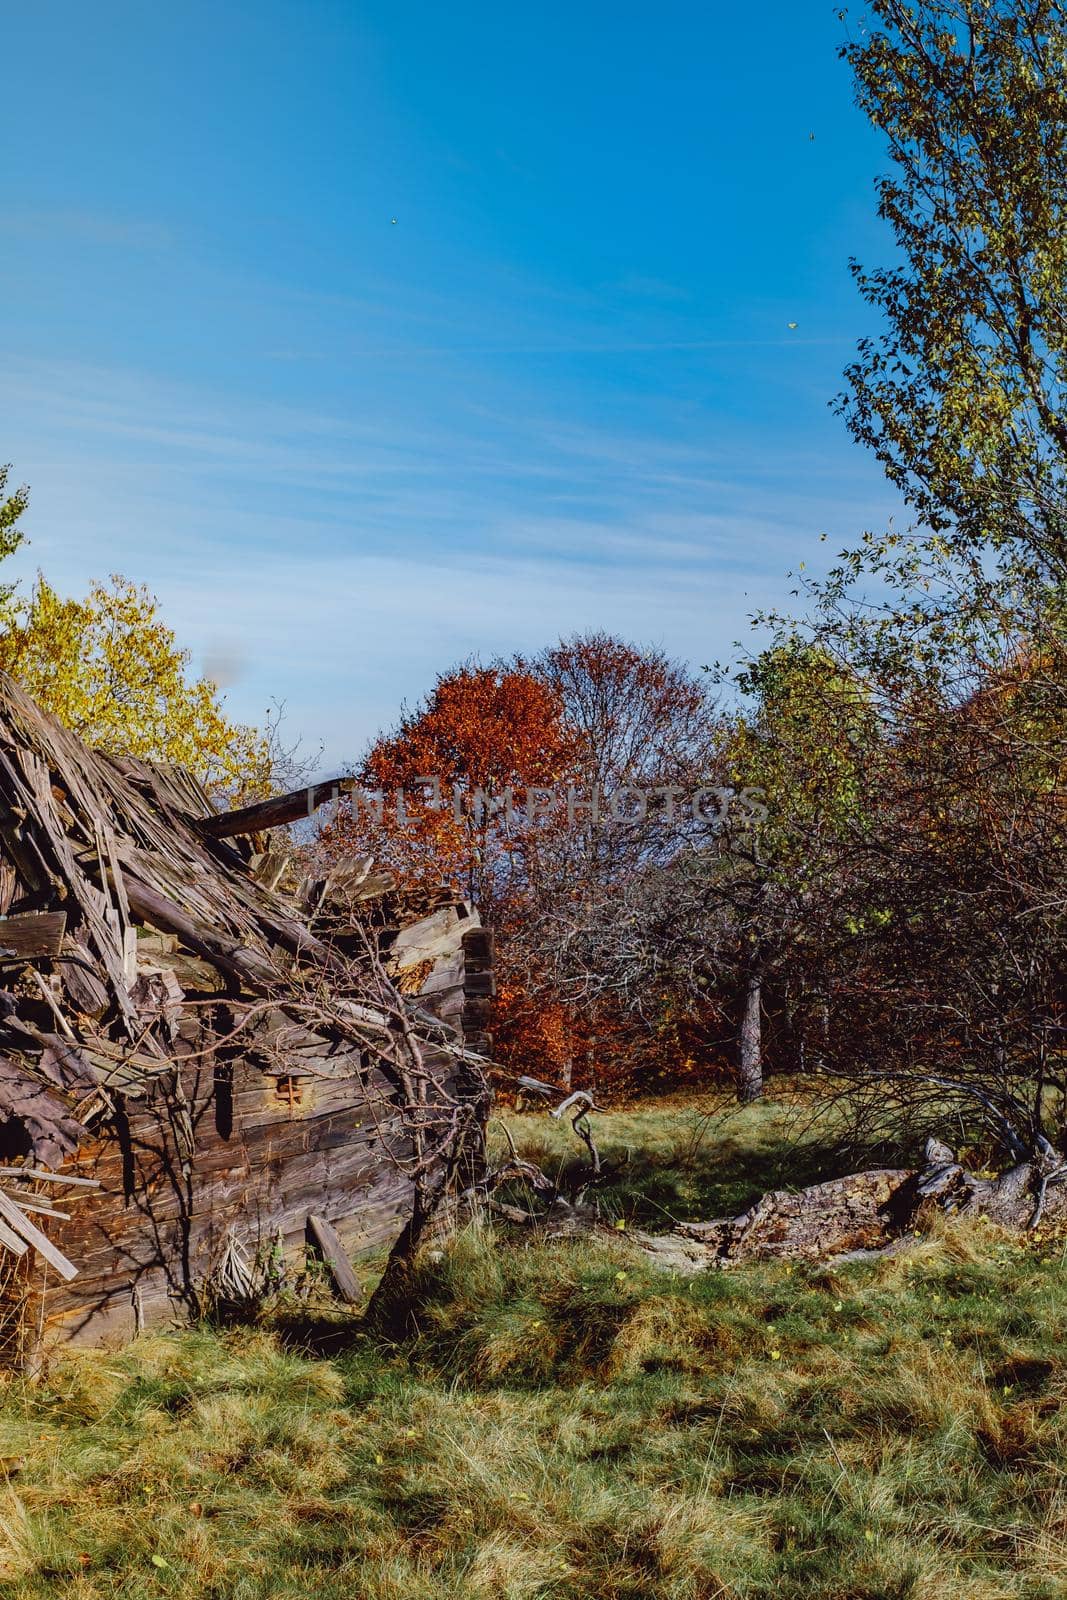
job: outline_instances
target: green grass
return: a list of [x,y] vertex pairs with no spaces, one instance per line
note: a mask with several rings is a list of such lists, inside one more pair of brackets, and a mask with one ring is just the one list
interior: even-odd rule
[[[604,1213],[652,1229],[667,1229],[675,1221],[736,1215],[771,1188],[798,1188],[865,1167],[892,1164],[918,1154],[881,1144],[859,1144],[849,1137],[842,1116],[829,1110],[816,1117],[810,1091],[794,1095],[788,1082],[780,1086],[776,1098],[743,1108],[725,1094],[677,1097],[594,1117],[593,1124],[604,1165],[612,1169],[612,1180],[601,1196]],[[558,1122],[544,1113],[504,1114],[490,1125],[491,1148],[502,1156],[505,1152],[501,1123],[507,1126],[521,1155],[565,1179],[586,1165],[586,1155],[566,1120]]]
[[[985,1228],[943,1227],[906,1257],[831,1270],[770,1265],[684,1280],[645,1267],[620,1231],[608,1244],[497,1239],[478,1227],[421,1259],[411,1281],[414,1326],[391,1347],[370,1341],[355,1322],[331,1360],[308,1358],[266,1329],[151,1336],[120,1353],[70,1353],[36,1389],[12,1379],[0,1413],[0,1447],[8,1482],[0,1497],[1,1593],[23,1600],[136,1600],[165,1596],[227,1600],[608,1600],[1009,1600],[1052,1600],[1067,1589],[1067,1360],[1062,1351],[1066,1275],[1058,1252],[1026,1253]],[[692,1115],[682,1107],[620,1116],[604,1143],[634,1154],[610,1205],[642,1221],[650,1201],[687,1212],[716,1193],[740,1195],[751,1163],[787,1161],[774,1111],[759,1107],[731,1119],[719,1162],[717,1126],[692,1152]],[[523,1144],[545,1137],[541,1125],[519,1118]],[[820,1158],[813,1144],[800,1157],[804,1182]]]

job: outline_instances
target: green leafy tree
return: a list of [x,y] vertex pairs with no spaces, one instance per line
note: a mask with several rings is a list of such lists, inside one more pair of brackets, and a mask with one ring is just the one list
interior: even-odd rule
[[0,637],[0,664],[44,707],[93,746],[113,754],[174,763],[186,767],[214,794],[247,797],[269,792],[272,766],[271,741],[257,730],[231,721],[215,683],[189,674],[189,656],[160,617],[158,602],[149,591],[115,575],[108,584],[94,583],[84,600],[63,599],[40,574],[29,597],[9,597],[7,625]]
[[959,551],[1002,552],[1064,577],[1067,565],[1067,8],[1056,0],[871,0],[868,23],[842,50],[855,75],[859,105],[886,137],[893,169],[878,181],[879,213],[893,228],[898,263],[872,271],[852,262],[860,292],[886,319],[883,336],[862,342],[839,405],[855,437],[874,451],[929,530],[946,537]]
[[885,333],[860,345],[840,407],[855,437],[873,449],[918,516],[913,531],[868,534],[812,592],[815,604],[807,636],[865,686],[882,729],[878,782],[869,784],[867,832],[850,861],[852,947],[822,955],[846,1029],[831,1041],[829,1069],[864,1092],[872,1115],[903,1105],[926,1127],[947,1108],[976,1119],[1012,1156],[1056,1163],[1065,1144],[1062,980],[1067,842],[1061,798],[1067,759],[1067,12],[1059,0],[872,0],[873,25],[845,46],[865,112],[885,134],[893,166],[879,184],[880,211],[895,235],[899,259],[888,269],[853,268],[862,294],[885,316]]
[[[762,1010],[766,982],[776,982],[801,1063],[812,1002],[810,970],[814,951],[821,955],[840,938],[855,835],[863,830],[871,765],[878,753],[878,730],[864,682],[820,645],[787,633],[740,672],[738,682],[749,703],[732,730],[727,753],[732,784],[761,793],[765,813],[758,827],[729,818],[720,840],[714,882],[727,949],[732,942],[741,995],[737,1066],[743,1099],[756,1099],[763,1086]],[[821,1027],[826,1025],[825,1001],[817,999]]]
[[[82,601],[61,597],[40,573],[28,596],[14,583],[0,584],[0,669],[9,672],[42,706],[95,747],[110,753],[186,766],[213,794],[228,798],[254,798],[270,792],[276,773],[296,778],[302,771],[293,751],[281,748],[276,720],[263,731],[230,720],[215,682],[189,674],[190,657],[160,617],[158,600],[145,588],[116,575],[107,584],[96,582]],[[26,486],[7,492],[10,465],[0,467],[0,562],[26,542],[20,522],[29,504]]]

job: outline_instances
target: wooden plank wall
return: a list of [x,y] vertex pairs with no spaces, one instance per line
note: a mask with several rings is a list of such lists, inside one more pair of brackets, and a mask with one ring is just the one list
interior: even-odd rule
[[[71,1172],[99,1180],[100,1190],[77,1193],[67,1221],[49,1220],[47,1233],[80,1270],[73,1282],[61,1285],[37,1259],[29,1264],[28,1297],[21,1314],[24,1338],[39,1328],[44,1347],[65,1340],[91,1344],[126,1340],[140,1328],[185,1321],[196,1308],[196,1292],[220,1257],[231,1229],[250,1251],[280,1230],[287,1257],[302,1260],[308,1216],[313,1213],[334,1226],[347,1252],[357,1254],[390,1245],[402,1227],[410,1208],[410,1184],[390,1156],[407,1153],[407,1141],[385,1077],[373,1068],[367,1078],[275,1077],[247,1057],[215,1068],[200,1056],[183,1066],[177,1097],[170,1072],[163,1074],[144,1099],[129,1100],[93,1144],[84,1146]],[[461,949],[438,963],[421,999],[475,1048],[483,1047],[487,1009],[493,992],[491,935],[477,925],[461,934]],[[427,1064],[443,1081],[465,1090],[464,1072],[446,1052],[426,1049]]]
[[[231,1227],[251,1251],[279,1231],[288,1257],[302,1257],[308,1215],[314,1212],[334,1225],[346,1249],[355,1254],[391,1243],[403,1224],[410,1202],[410,1184],[389,1157],[408,1148],[396,1114],[384,1104],[390,1089],[378,1073],[366,1091],[355,1079],[276,1079],[240,1061],[219,1077],[202,1066],[182,1070],[183,1106],[160,1080],[150,1102],[134,1102],[95,1145],[84,1149],[72,1172],[99,1180],[101,1188],[72,1203],[70,1221],[49,1223],[50,1237],[80,1268],[71,1284],[50,1283],[37,1265],[31,1279],[27,1320],[36,1326],[43,1313],[44,1344],[61,1339],[87,1343],[126,1339],[139,1328],[185,1320],[195,1308],[195,1291],[219,1259]],[[196,1144],[193,1162],[182,1166],[190,1122]],[[429,1056],[429,1065],[446,1074],[451,1058]]]

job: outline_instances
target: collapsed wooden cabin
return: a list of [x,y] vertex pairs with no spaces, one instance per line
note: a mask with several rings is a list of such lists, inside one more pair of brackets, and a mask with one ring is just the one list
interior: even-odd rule
[[[366,859],[321,876],[298,874],[286,836],[261,831],[309,809],[307,792],[221,817],[188,773],[92,752],[0,673],[0,1335],[11,1359],[61,1339],[97,1341],[195,1312],[236,1261],[301,1257],[308,1232],[349,1252],[387,1245],[403,1228],[417,1185],[443,1184],[478,1162],[487,1098],[480,1051],[492,984],[490,944],[474,910],[450,893],[403,894]],[[333,792],[321,785],[311,804]]]

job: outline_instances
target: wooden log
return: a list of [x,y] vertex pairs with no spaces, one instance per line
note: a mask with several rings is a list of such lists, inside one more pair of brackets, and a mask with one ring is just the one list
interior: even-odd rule
[[25,958],[58,956],[66,930],[67,920],[66,912],[51,912],[28,913],[0,918],[0,951]]
[[327,1266],[337,1294],[341,1299],[350,1304],[358,1304],[362,1298],[362,1287],[342,1246],[336,1230],[321,1216],[313,1214],[308,1217],[307,1232],[309,1242]]
[[463,926],[455,906],[446,906],[401,929],[393,940],[388,953],[388,966],[401,970],[428,959],[434,961],[459,951]]
[[353,778],[337,778],[302,788],[266,801],[196,821],[201,832],[213,839],[224,839],[235,835],[256,833],[287,824],[314,813],[319,806],[356,787]]
[[495,963],[494,939],[491,930],[479,926],[468,930],[463,936],[462,943],[466,972],[471,973],[493,972]]
[[223,938],[204,926],[200,925],[171,900],[131,875],[126,878],[126,889],[132,913],[161,931],[174,934],[193,951],[241,983],[250,984],[256,991],[278,983],[279,974],[267,958],[233,940]]

